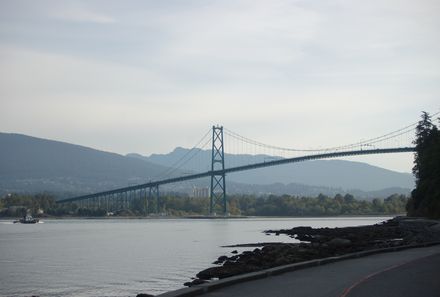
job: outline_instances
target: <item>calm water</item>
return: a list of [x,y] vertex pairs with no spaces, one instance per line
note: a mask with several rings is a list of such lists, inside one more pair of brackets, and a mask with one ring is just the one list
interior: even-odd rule
[[268,229],[290,228],[297,226],[330,227],[372,224],[388,219],[388,217],[369,217],[367,218],[328,218],[274,219],[268,218],[254,219],[202,220],[176,219],[127,220],[116,219],[94,220],[47,220],[43,223],[32,225],[15,224],[5,221],[0,221],[0,296],[134,296],[141,292],[155,294],[179,288],[199,271],[210,266],[218,256],[229,253],[234,249],[220,247],[224,245],[243,243],[275,241],[293,241],[285,236],[266,236],[261,231]]

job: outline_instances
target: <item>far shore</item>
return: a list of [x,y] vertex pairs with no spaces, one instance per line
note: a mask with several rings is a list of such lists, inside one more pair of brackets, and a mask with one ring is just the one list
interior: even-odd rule
[[[339,218],[366,218],[383,217],[390,218],[397,217],[406,216],[406,214],[399,213],[397,214],[385,214],[363,215],[348,215],[326,216],[298,216],[294,217],[288,216],[223,216],[194,215],[182,216],[111,216],[84,217],[76,216],[36,216],[41,220],[87,220],[110,220],[114,219],[119,220],[147,220],[170,219],[183,219],[194,220],[207,219],[205,220],[213,219],[217,220],[218,219],[305,219],[320,218],[324,219]],[[0,221],[16,220],[19,217],[13,216],[11,217],[0,217]]]

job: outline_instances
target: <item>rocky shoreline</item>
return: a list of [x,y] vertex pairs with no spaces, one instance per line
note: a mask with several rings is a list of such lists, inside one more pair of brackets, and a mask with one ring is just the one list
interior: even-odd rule
[[329,228],[296,227],[291,229],[273,230],[266,230],[265,234],[286,235],[301,241],[297,243],[255,243],[235,245],[230,247],[257,247],[252,251],[245,251],[239,254],[235,249],[230,256],[224,255],[218,258],[213,264],[218,265],[200,271],[191,282],[186,282],[184,286],[192,286],[208,282],[212,280],[221,279],[237,275],[310,260],[342,255],[362,251],[407,245],[412,245],[429,242],[440,241],[440,221],[419,218],[397,217],[379,224],[355,227]]

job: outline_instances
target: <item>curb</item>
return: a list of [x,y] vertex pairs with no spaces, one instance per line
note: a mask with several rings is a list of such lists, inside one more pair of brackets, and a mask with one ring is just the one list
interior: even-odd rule
[[363,257],[375,254],[399,251],[414,248],[422,248],[440,244],[440,241],[426,243],[400,246],[370,250],[337,256],[313,260],[291,264],[275,267],[259,271],[243,274],[222,279],[203,284],[164,293],[156,296],[157,297],[187,297],[198,296],[218,289],[245,282],[264,278],[298,270],[345,260]]

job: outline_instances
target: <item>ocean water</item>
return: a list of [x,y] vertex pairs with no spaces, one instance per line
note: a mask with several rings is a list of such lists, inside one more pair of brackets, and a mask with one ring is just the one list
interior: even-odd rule
[[[227,255],[236,248],[225,248],[221,246],[244,243],[294,241],[286,236],[265,235],[262,231],[269,229],[279,229],[300,226],[325,227],[337,227],[373,224],[390,218],[388,217],[340,217],[338,218],[256,218],[216,220],[196,219],[105,219],[45,220],[38,224],[14,224],[10,221],[0,221],[0,296],[74,296],[78,297],[103,296],[135,296],[139,293],[157,294],[179,288],[199,271],[212,266],[212,262],[222,255]],[[240,247],[239,251],[247,249]]]

